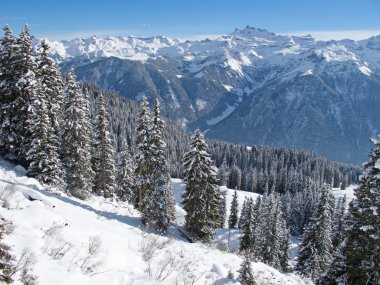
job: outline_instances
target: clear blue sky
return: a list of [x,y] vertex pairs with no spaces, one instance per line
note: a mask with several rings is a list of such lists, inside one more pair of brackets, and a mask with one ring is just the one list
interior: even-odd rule
[[380,0],[260,0],[141,0],[95,0],[91,1],[71,0],[40,0],[3,0],[0,5],[0,22],[2,26],[7,23],[18,33],[24,23],[29,23],[32,33],[37,36],[45,36],[57,39],[62,38],[72,38],[77,36],[102,35],[132,35],[143,36],[164,35],[183,38],[201,35],[208,35],[225,34],[233,31],[235,27],[243,28],[247,25],[263,28],[276,33],[305,32],[353,31],[375,33],[380,30]]

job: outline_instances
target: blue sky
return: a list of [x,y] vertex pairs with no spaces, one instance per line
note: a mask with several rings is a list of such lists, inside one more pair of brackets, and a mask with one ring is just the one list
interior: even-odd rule
[[146,36],[163,35],[182,38],[203,38],[207,36],[211,37],[232,32],[236,27],[243,28],[247,25],[266,29],[276,33],[301,35],[309,33],[318,38],[322,39],[347,37],[356,39],[368,37],[380,33],[380,0],[264,0],[260,1],[254,0],[146,0],[94,0],[90,1],[58,0],[6,0],[1,2],[0,19],[0,25],[9,24],[15,32],[19,32],[24,23],[29,23],[33,35],[44,36],[56,39],[68,39],[76,37],[90,36],[94,34],[101,36],[110,35],[127,35]]

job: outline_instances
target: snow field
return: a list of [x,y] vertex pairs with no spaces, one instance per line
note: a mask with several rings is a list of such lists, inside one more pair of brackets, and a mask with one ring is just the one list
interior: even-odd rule
[[[38,258],[33,271],[39,278],[39,285],[79,284],[84,285],[113,284],[117,285],[162,284],[201,284],[237,284],[239,282],[225,278],[230,270],[237,277],[242,259],[235,254],[224,252],[212,247],[199,243],[191,244],[184,240],[174,228],[170,228],[166,235],[162,236],[152,231],[144,229],[140,222],[140,216],[130,205],[108,200],[101,197],[94,197],[88,201],[83,201],[61,194],[46,192],[36,180],[25,177],[25,170],[1,160],[0,165],[0,188],[15,183],[11,188],[12,196],[7,198],[7,208],[0,207],[0,216],[13,222],[15,227],[12,233],[5,237],[5,242],[12,246],[12,252],[17,258],[26,247]],[[252,267],[254,274],[262,284],[304,284],[302,280],[293,274],[282,274],[276,270],[262,263],[253,263]],[[177,202],[177,212],[178,222],[182,223],[185,214],[180,204],[180,194],[184,189],[184,184],[178,179],[173,180]],[[94,255],[88,255],[89,240],[96,245],[96,241],[101,242]],[[241,207],[245,195],[254,197],[258,194],[239,192],[239,203]],[[233,190],[227,189],[227,209],[231,202]],[[225,241],[225,235],[222,228],[217,235],[217,240]],[[30,201],[29,196],[37,200]],[[234,233],[235,242],[238,234]],[[150,258],[149,249],[152,253]]]

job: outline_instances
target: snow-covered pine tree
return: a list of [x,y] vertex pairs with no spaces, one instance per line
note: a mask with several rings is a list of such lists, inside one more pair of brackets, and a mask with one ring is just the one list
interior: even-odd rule
[[344,232],[343,226],[344,218],[346,211],[346,195],[343,195],[345,196],[339,198],[337,202],[334,210],[332,228],[332,237],[331,239],[333,248],[337,248],[343,240],[342,241],[343,235],[343,230]]
[[41,85],[45,85],[45,92],[46,104],[51,125],[57,138],[56,147],[60,149],[61,133],[62,118],[64,95],[64,85],[60,71],[59,67],[55,61],[49,56],[49,46],[44,39],[40,44],[38,59],[38,73]]
[[213,166],[213,162],[207,152],[207,145],[200,130],[198,128],[192,138],[189,152],[185,153],[183,160],[184,172],[184,180],[186,183],[186,190],[183,194],[183,204],[186,211],[185,224],[187,230],[197,237],[207,242],[211,241],[215,230],[219,225],[219,207],[221,198],[217,183],[217,169]]
[[[29,117],[29,110],[31,106],[31,100],[37,91],[37,67],[34,50],[33,51],[28,25],[25,25],[19,37],[14,42],[12,50],[13,54],[10,57],[10,61],[7,65],[7,68],[11,68],[11,80],[4,82],[7,86],[7,93],[11,99],[7,104],[11,104],[7,118],[10,121],[6,123],[8,131],[4,131],[10,136],[5,144],[11,147],[11,153],[15,155],[13,158],[19,163],[27,167],[29,163],[27,159],[27,153],[30,148],[30,143],[32,139],[31,127]],[[8,33],[8,40],[12,39]]]
[[282,212],[282,205],[277,193],[272,191],[271,195],[264,195],[262,199],[258,200],[253,211],[257,212],[256,217],[256,221],[254,225],[253,240],[254,238],[253,254],[255,258],[281,271],[286,271],[288,267],[289,234]]
[[167,209],[169,220],[170,223],[175,222],[176,218],[175,204],[176,204],[174,192],[173,185],[171,181],[172,180],[169,180],[167,192]]
[[251,264],[250,260],[246,257],[245,257],[241,265],[241,267],[239,271],[239,276],[238,281],[243,285],[255,285],[257,284],[253,276],[252,271]]
[[75,197],[82,199],[87,199],[91,193],[93,185],[94,173],[91,167],[91,140],[90,133],[91,129],[87,129],[90,124],[87,114],[88,110],[86,110],[88,103],[76,80],[75,72],[72,69],[67,76],[66,89],[66,98],[63,113],[63,121],[64,121],[62,137],[62,142],[63,161],[66,173],[66,183],[68,192]]
[[360,187],[355,190],[355,198],[349,203],[349,209],[344,221],[344,242],[341,243],[339,251],[334,254],[334,260],[328,273],[320,280],[319,284],[370,285],[376,285],[380,284],[380,136],[376,139],[370,139],[376,145],[370,154],[370,159],[364,166],[365,171],[360,180]]
[[238,223],[238,228],[241,229],[242,229],[243,226],[246,220],[246,216],[248,203],[249,201],[247,197],[244,198],[246,199],[244,199],[240,215]]
[[108,130],[108,121],[106,117],[104,94],[101,92],[98,99],[98,110],[97,123],[96,127],[94,149],[95,153],[93,158],[95,163],[94,168],[95,176],[94,187],[94,191],[99,195],[109,198],[113,196],[115,191],[116,186],[115,179],[116,174],[115,165],[114,152],[111,139]]
[[220,191],[221,201],[220,199],[219,210],[219,220],[220,218],[219,224],[219,228],[224,228],[226,219],[227,211],[226,206],[226,200],[227,192],[225,191]]
[[[151,155],[147,162],[148,166],[148,174],[150,181],[150,187],[144,193],[142,199],[142,210],[143,220],[146,222],[154,222],[160,231],[166,231],[169,222],[168,207],[168,195],[175,195],[172,191],[168,192],[168,188],[171,184],[169,170],[165,156],[165,151],[166,145],[162,138],[162,132],[164,127],[164,123],[160,116],[159,101],[155,99],[152,125],[149,137],[149,146]],[[175,200],[172,196],[171,200]]]
[[136,200],[136,196],[134,192],[134,168],[135,168],[133,159],[129,152],[127,143],[125,139],[122,144],[121,149],[118,155],[117,170],[117,178],[116,183],[117,181],[116,193],[117,197],[123,201],[127,201],[134,204]]
[[154,223],[157,228],[161,231],[166,231],[170,219],[169,215],[174,219],[174,214],[167,211],[174,209],[168,209],[168,200],[174,200],[174,197],[168,197],[175,194],[170,190],[171,184],[169,170],[165,156],[165,149],[166,145],[162,138],[162,132],[164,127],[164,123],[160,116],[159,101],[155,99],[154,114],[153,121],[150,117],[149,106],[147,99],[143,98],[140,109],[140,114],[136,142],[137,147],[136,162],[137,166],[135,171],[138,197],[137,200],[137,205],[141,212],[144,223]]
[[236,228],[236,227],[238,223],[238,200],[237,191],[235,188],[235,190],[231,204],[229,220],[229,228]]
[[58,152],[58,139],[50,121],[48,109],[47,111],[46,96],[48,87],[41,81],[39,81],[39,91],[34,93],[31,99],[31,105],[28,111],[29,113],[28,118],[29,124],[32,128],[32,132],[33,136],[28,153],[28,160],[30,164],[28,168],[28,175],[36,178],[42,182],[60,188],[64,189],[63,174],[62,167]]
[[14,102],[17,97],[15,90],[16,83],[14,66],[15,56],[18,52],[18,43],[12,33],[10,27],[6,25],[3,29],[5,37],[1,38],[0,55],[0,109],[0,151],[3,156],[11,160],[16,160],[17,138],[17,131],[13,122],[13,119],[17,113]]
[[224,156],[222,164],[220,165],[218,173],[219,183],[220,186],[226,186],[228,185],[229,175],[228,168],[226,160],[226,159]]
[[255,217],[253,215],[253,200],[249,199],[246,205],[245,221],[242,226],[241,231],[242,229],[242,233],[239,238],[240,242],[240,246],[239,248],[240,252],[244,252],[248,257],[251,253],[254,245],[254,237],[253,233],[254,229],[253,227],[254,225],[254,221]]
[[331,186],[325,183],[322,188],[320,199],[315,212],[304,232],[297,261],[296,270],[302,275],[315,280],[327,271],[332,259],[331,256],[332,247],[331,238],[332,216],[333,209],[331,207],[333,198],[331,192]]
[[152,124],[150,115],[149,104],[146,97],[144,97],[140,104],[140,111],[138,119],[138,124],[136,132],[136,153],[135,158],[136,166],[135,170],[136,186],[136,206],[141,212],[143,208],[143,201],[144,193],[151,188],[151,183],[150,178],[151,172],[149,163],[151,159],[152,153],[150,146],[150,139]]

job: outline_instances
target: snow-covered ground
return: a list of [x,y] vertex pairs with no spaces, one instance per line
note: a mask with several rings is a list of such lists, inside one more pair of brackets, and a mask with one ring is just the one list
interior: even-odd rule
[[[12,251],[18,258],[23,249],[27,248],[37,256],[37,262],[34,266],[34,273],[39,276],[39,285],[79,284],[83,285],[112,284],[135,285],[146,284],[238,284],[237,282],[226,278],[229,270],[236,276],[242,259],[235,254],[221,251],[215,247],[210,247],[200,243],[191,244],[184,240],[174,228],[170,228],[165,237],[143,228],[139,215],[129,204],[122,204],[95,196],[90,201],[83,201],[67,196],[44,191],[43,187],[35,180],[25,176],[25,170],[21,167],[10,164],[0,159],[0,190],[7,186],[12,196],[3,199],[6,207],[0,207],[0,216],[13,222],[15,226],[13,232],[5,237],[5,242],[12,246]],[[305,284],[294,274],[282,274],[276,270],[262,263],[253,263],[252,267],[255,277],[263,284]],[[99,253],[89,256],[88,251],[89,240],[101,242]],[[180,202],[180,193],[185,188],[181,180],[173,180],[177,201]],[[183,222],[184,212],[178,203],[176,208],[179,222]],[[257,194],[239,192],[239,204],[241,205],[245,195],[253,196]],[[227,202],[229,207],[233,190],[227,190]],[[150,248],[156,248],[150,259],[148,248],[151,244],[157,245]],[[222,229],[217,233],[217,239],[224,240]],[[100,261],[99,266],[93,266]]]

